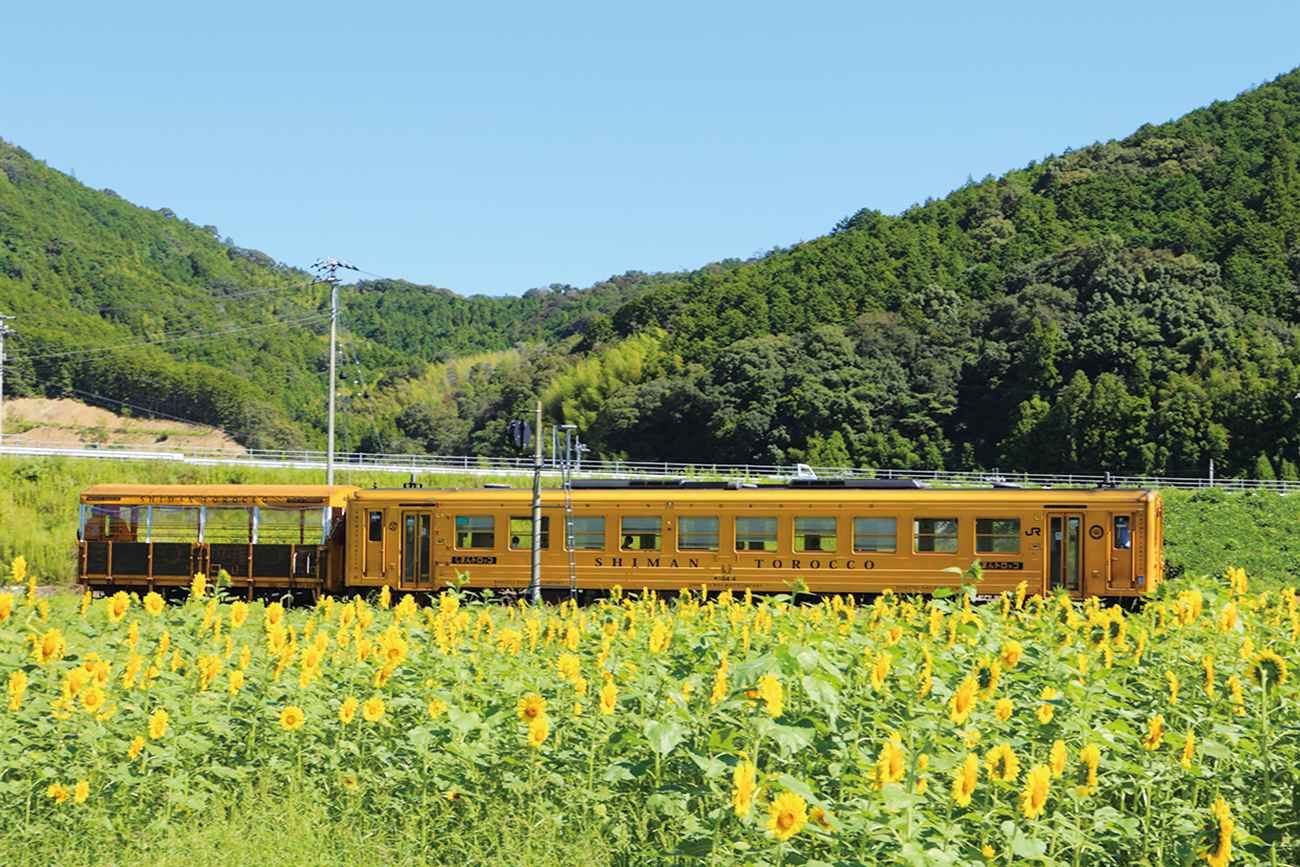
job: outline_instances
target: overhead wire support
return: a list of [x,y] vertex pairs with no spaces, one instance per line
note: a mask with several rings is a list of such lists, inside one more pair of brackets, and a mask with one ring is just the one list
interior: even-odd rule
[[332,257],[326,257],[313,265],[312,270],[317,272],[321,281],[329,283],[331,287],[330,318],[327,444],[326,484],[334,485],[335,426],[337,355],[337,341],[339,308],[338,297],[338,279],[336,273],[339,268],[357,271],[355,267]]

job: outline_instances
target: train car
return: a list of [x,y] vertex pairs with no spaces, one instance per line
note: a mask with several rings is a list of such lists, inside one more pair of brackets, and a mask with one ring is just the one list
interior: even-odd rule
[[[811,480],[752,488],[721,484],[575,483],[571,496],[573,546],[567,548],[563,491],[542,492],[541,576],[544,588],[568,589],[571,571],[580,590],[709,588],[745,588],[768,592],[788,590],[800,578],[813,593],[925,593],[960,582],[950,567],[964,569],[978,559],[984,569],[980,593],[997,594],[1027,580],[1030,593],[1047,594],[1061,587],[1072,596],[1137,597],[1155,588],[1163,573],[1161,497],[1157,491],[1108,489],[930,489],[911,482]],[[461,574],[472,586],[522,590],[530,583],[532,551],[531,491],[511,489],[361,491],[349,499],[346,576],[349,586],[417,591],[434,590]]]
[[252,597],[253,593],[343,591],[344,516],[348,497],[358,489],[349,486],[279,485],[99,485],[82,492],[79,521],[78,574],[80,583],[96,591],[115,592],[122,589],[143,592],[188,586],[197,573],[214,578],[223,571],[231,577],[232,587]]
[[[1027,582],[1030,593],[1049,594],[1060,588],[1073,597],[1137,598],[1154,589],[1163,576],[1161,497],[1154,489],[932,489],[915,482],[809,479],[778,485],[658,481],[576,482],[570,491],[543,490],[540,558],[543,587],[557,592],[694,588],[784,592],[801,580],[811,592],[924,594],[960,582],[957,573],[979,559],[984,570],[979,592],[993,595]],[[412,488],[363,490],[349,486],[98,486],[82,493],[80,579],[94,590],[185,585],[196,572],[213,575],[223,568],[246,593],[366,593],[387,586],[399,592],[428,593],[465,579],[474,588],[523,591],[531,581],[532,543],[532,490],[493,488],[449,490]]]

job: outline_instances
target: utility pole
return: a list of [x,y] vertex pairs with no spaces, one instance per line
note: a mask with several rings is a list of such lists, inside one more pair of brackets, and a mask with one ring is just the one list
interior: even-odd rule
[[4,322],[12,320],[16,317],[9,315],[0,315],[0,445],[3,445],[3,401],[4,367],[7,359],[4,353],[4,340],[5,336],[16,333]]
[[338,279],[335,272],[340,268],[358,270],[354,266],[327,256],[311,267],[320,273],[328,272],[328,276],[319,277],[318,282],[328,282],[331,288],[328,393],[327,454],[326,485],[334,485],[335,417],[336,398],[337,338],[338,312]]

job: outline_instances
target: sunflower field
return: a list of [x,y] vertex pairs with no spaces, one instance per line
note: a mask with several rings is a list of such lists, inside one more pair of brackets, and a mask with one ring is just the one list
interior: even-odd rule
[[199,576],[185,602],[166,604],[158,595],[44,599],[24,587],[21,559],[12,565],[14,588],[0,594],[0,682],[8,684],[0,720],[0,807],[7,851],[51,852],[49,841],[92,838],[115,849],[118,864],[187,822],[242,822],[249,804],[287,803],[383,854],[372,863],[491,863],[500,847],[565,844],[586,863],[1015,865],[1299,864],[1297,763],[1300,718],[1289,670],[1300,614],[1294,590],[1251,595],[1240,570],[1199,588],[1171,583],[1139,613],[1056,597],[975,599],[976,568],[962,591],[924,599],[882,596],[868,603],[837,597],[796,605],[788,597],[615,595],[590,607],[509,605],[450,590],[432,599],[323,599],[312,609],[228,600]]

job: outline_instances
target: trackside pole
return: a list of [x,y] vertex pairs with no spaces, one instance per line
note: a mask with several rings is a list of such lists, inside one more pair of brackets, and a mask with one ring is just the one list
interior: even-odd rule
[[534,472],[532,510],[532,530],[530,596],[532,604],[541,605],[541,540],[542,532],[541,499],[541,476],[543,465],[542,430],[542,405],[538,400],[535,411]]

